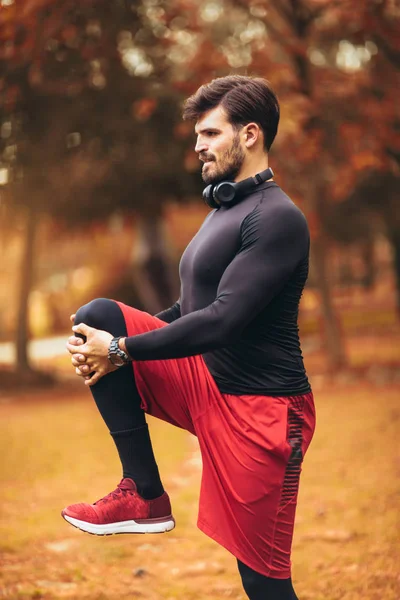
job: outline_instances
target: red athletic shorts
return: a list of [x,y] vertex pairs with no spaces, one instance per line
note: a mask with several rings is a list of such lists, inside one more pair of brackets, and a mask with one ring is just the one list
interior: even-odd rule
[[[290,555],[302,458],[310,443],[315,425],[315,413],[312,393],[297,396],[281,397],[224,394],[220,392],[201,355],[176,359],[132,362],[143,409],[149,414],[189,431],[198,437],[203,465],[199,506],[198,527],[252,569],[268,577],[290,578]],[[166,323],[153,316],[118,302],[124,315],[128,337],[166,326]]]

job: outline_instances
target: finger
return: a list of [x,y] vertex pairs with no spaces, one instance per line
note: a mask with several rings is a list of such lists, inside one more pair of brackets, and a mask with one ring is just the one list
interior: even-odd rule
[[81,355],[72,355],[71,358],[71,362],[73,366],[77,367],[82,365],[82,363],[85,363],[87,358]]
[[[90,368],[90,364],[83,361],[79,361],[79,359],[75,358],[78,356],[76,355],[72,355],[71,358],[71,364],[75,367],[89,366]],[[94,368],[90,369],[93,370],[93,369]],[[85,364],[82,364],[83,363]]]
[[76,354],[72,357],[80,363],[84,363],[87,362],[87,357],[83,355],[79,354]]
[[96,372],[95,372],[88,376],[85,376],[85,385],[91,386],[95,384],[100,379],[101,375],[100,375]]
[[105,374],[104,370],[101,367],[100,370],[96,371],[92,370],[96,367],[92,367],[90,374],[85,376],[85,385],[87,385],[91,386],[98,382]]
[[74,336],[70,336],[68,339],[68,343],[70,343],[77,346],[79,345],[83,345],[84,344],[84,340],[81,338]]
[[84,375],[80,370],[79,368],[75,368],[75,371],[76,375],[77,375],[81,377],[85,376]]
[[91,370],[89,366],[87,365],[82,365],[84,366],[79,366],[78,368],[81,373],[87,375],[85,374],[89,374]]
[[77,314],[73,314],[71,315],[70,316],[70,320],[73,324],[74,323],[76,315]]
[[93,328],[89,326],[84,323],[80,323],[79,325],[75,325],[71,328],[75,333],[79,333],[87,337],[91,332],[95,331],[94,328]]
[[88,349],[86,345],[85,344],[78,347],[74,345],[67,342],[66,347],[68,351],[72,354],[80,354],[85,355],[86,352],[88,352]]

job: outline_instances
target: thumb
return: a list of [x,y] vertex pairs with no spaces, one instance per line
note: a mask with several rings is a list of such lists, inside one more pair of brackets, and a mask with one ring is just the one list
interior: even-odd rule
[[75,333],[79,333],[87,337],[94,329],[84,323],[80,323],[80,324],[73,326],[72,329]]

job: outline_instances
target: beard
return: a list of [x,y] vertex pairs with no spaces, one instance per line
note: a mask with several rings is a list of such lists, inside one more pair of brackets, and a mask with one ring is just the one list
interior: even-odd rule
[[215,184],[225,180],[233,181],[239,173],[244,161],[245,154],[240,145],[240,139],[239,134],[235,134],[230,148],[223,153],[217,163],[217,161],[213,155],[206,155],[206,158],[208,158],[212,161],[207,168],[202,170],[202,178],[205,184]]

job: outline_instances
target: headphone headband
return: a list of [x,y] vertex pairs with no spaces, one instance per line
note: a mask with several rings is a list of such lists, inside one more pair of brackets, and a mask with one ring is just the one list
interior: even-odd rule
[[237,183],[236,186],[237,193],[242,194],[246,192],[251,190],[259,185],[272,178],[274,174],[271,168],[267,168],[267,169],[261,172],[256,174],[254,177],[250,177],[242,181]]

